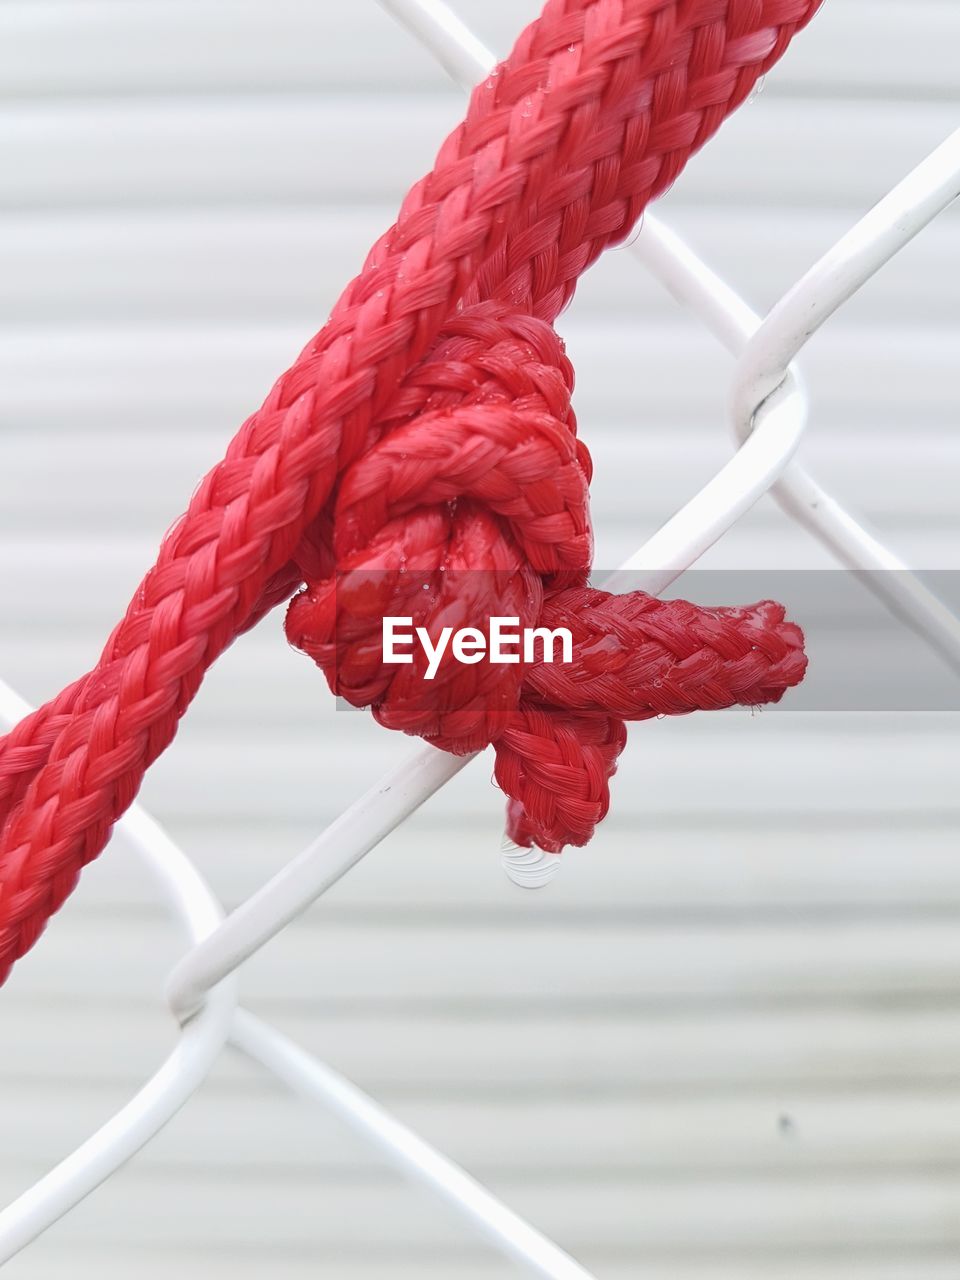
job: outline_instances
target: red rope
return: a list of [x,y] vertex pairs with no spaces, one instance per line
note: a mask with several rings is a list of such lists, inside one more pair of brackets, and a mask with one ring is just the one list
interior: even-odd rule
[[[778,58],[821,0],[552,0],[509,57],[472,95],[466,119],[443,144],[433,170],[408,193],[395,225],[379,240],[322,329],[238,433],[167,538],[94,669],[0,740],[0,981],[35,940],[136,795],[146,769],[170,742],[208,667],[232,640],[305,582],[287,614],[288,636],[322,665],[337,692],[373,709],[379,720],[458,752],[495,742],[497,780],[510,797],[510,833],[549,849],[586,841],[608,806],[608,782],[625,739],[624,719],[776,700],[803,675],[802,636],[770,602],[742,610],[708,610],[633,594],[621,597],[590,590],[589,455],[575,436],[571,369],[551,324],[598,253],[630,232],[647,203],[662,191]],[[379,655],[379,619],[387,610],[430,625],[483,623],[491,614],[571,628],[575,643],[572,665],[445,666],[432,684],[410,678],[410,667],[384,668]]]

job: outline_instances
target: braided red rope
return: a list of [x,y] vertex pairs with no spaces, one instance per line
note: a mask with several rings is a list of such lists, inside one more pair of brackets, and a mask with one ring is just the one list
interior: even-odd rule
[[[550,850],[586,841],[608,808],[608,781],[625,740],[624,720],[775,700],[803,675],[802,635],[771,602],[740,610],[706,610],[636,594],[619,597],[590,589],[589,455],[575,435],[571,369],[551,325],[583,272],[606,246],[627,236],[649,200],[664,190],[818,9],[820,0],[552,0],[497,71],[473,93],[465,122],[444,142],[433,170],[410,190],[395,225],[378,241],[323,328],[236,436],[167,537],[96,667],[0,740],[0,981],[35,940],[136,795],[146,769],[170,742],[207,669],[232,640],[305,582],[287,614],[288,636],[323,666],[334,688],[387,723],[459,752],[495,742],[497,780],[510,798],[510,834]],[[385,669],[373,638],[384,612],[411,615],[424,625],[482,623],[494,614],[571,628],[575,644],[571,665],[445,667],[432,685],[412,678],[410,667]]]

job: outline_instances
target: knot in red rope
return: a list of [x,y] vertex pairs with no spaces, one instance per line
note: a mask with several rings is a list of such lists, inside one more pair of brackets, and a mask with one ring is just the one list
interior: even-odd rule
[[[588,454],[576,438],[570,395],[573,374],[551,325],[601,251],[628,236],[641,214],[780,57],[821,0],[548,0],[542,16],[522,33],[511,55],[474,91],[464,122],[450,134],[320,331],[240,429],[168,534],[94,667],[0,739],[0,983],[73,889],[82,867],[99,854],[151,764],[169,745],[207,670],[230,643],[305,583],[289,610],[288,634],[322,664],[336,689],[389,724],[459,752],[494,742],[497,779],[511,799],[511,834],[549,849],[585,841],[608,806],[607,787],[630,719],[775,699],[804,671],[800,637],[775,604],[720,611],[589,590]],[[379,627],[389,612],[428,626],[481,625],[493,614],[530,624],[563,618],[574,641],[571,663],[444,667],[428,690],[404,668],[384,668]]]
[[[589,505],[590,455],[577,434],[570,398],[574,372],[551,324],[486,302],[457,313],[426,358],[409,374],[379,424],[380,438],[344,472],[323,544],[332,550],[287,611],[287,637],[322,667],[332,690],[356,706],[370,706],[382,725],[424,737],[446,750],[464,754],[495,743],[497,780],[510,798],[509,833],[519,844],[534,842],[550,851],[587,841],[609,805],[608,783],[625,742],[625,720],[778,700],[805,670],[801,632],[772,603],[741,610],[703,610],[683,602],[661,602],[639,591],[619,596],[586,587],[592,551]],[[539,661],[461,663],[448,648],[430,678],[423,651],[406,666],[385,663],[381,629],[386,616],[409,618],[436,642],[444,628],[489,630],[492,617],[516,619],[519,628],[566,627],[573,637],[572,662]]]

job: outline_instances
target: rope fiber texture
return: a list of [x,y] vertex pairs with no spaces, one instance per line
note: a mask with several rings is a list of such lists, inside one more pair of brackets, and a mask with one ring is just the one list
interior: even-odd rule
[[[571,410],[572,370],[552,326],[581,275],[607,246],[627,238],[648,202],[664,191],[816,12],[821,0],[551,0],[505,61],[473,92],[465,120],[443,143],[432,171],[415,186],[316,336],[239,431],[169,534],[94,668],[0,739],[0,981],[36,940],[136,795],[147,767],[167,748],[208,667],[236,637],[291,595],[286,634],[321,665],[336,693],[373,710],[379,721],[460,753],[494,743],[496,779],[509,798],[509,835],[551,851],[586,842],[608,807],[608,783],[625,740],[624,720],[778,700],[805,670],[801,632],[769,601],[744,609],[700,609],[688,603],[595,591],[586,585],[593,550],[587,498],[591,464]],[[572,664],[443,666],[434,682],[419,680],[416,666],[384,667],[379,642],[383,614],[411,615],[420,626],[483,625],[492,615],[517,616],[523,625],[569,625],[575,641]]]

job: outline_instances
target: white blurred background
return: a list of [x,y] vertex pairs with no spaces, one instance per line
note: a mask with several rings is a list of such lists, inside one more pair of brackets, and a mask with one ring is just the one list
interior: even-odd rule
[[[956,714],[797,712],[776,708],[637,725],[614,786],[613,812],[588,849],[567,853],[559,880],[539,894],[514,889],[498,869],[502,798],[490,782],[490,759],[477,762],[243,972],[244,998],[387,1104],[608,1280],[953,1280],[960,1272],[960,881]],[[192,486],[312,332],[462,110],[462,96],[371,0],[0,0],[0,673],[35,702],[87,669]],[[330,1275],[338,1280],[489,1280],[516,1274],[349,1133],[231,1057],[148,1151],[8,1268],[12,1280]],[[764,87],[690,167],[659,210],[761,310],[957,123],[959,11],[949,0],[831,0]],[[958,568],[960,221],[946,213],[834,320],[804,356],[815,408],[803,460],[915,566]],[[122,1104],[174,1039],[160,990],[179,943],[133,857],[112,847],[0,995],[0,1200],[12,1198]],[[237,644],[209,677],[174,746],[151,772],[142,798],[191,853],[229,906],[248,894],[409,747],[362,715],[335,712],[321,675],[286,647],[277,617]],[[590,274],[561,326],[578,372],[577,415],[594,455],[598,564],[616,565],[728,457],[728,357],[619,249]],[[825,567],[826,555],[766,500],[707,557],[711,567]],[[501,52],[537,7],[530,0],[458,0],[459,10]]]

